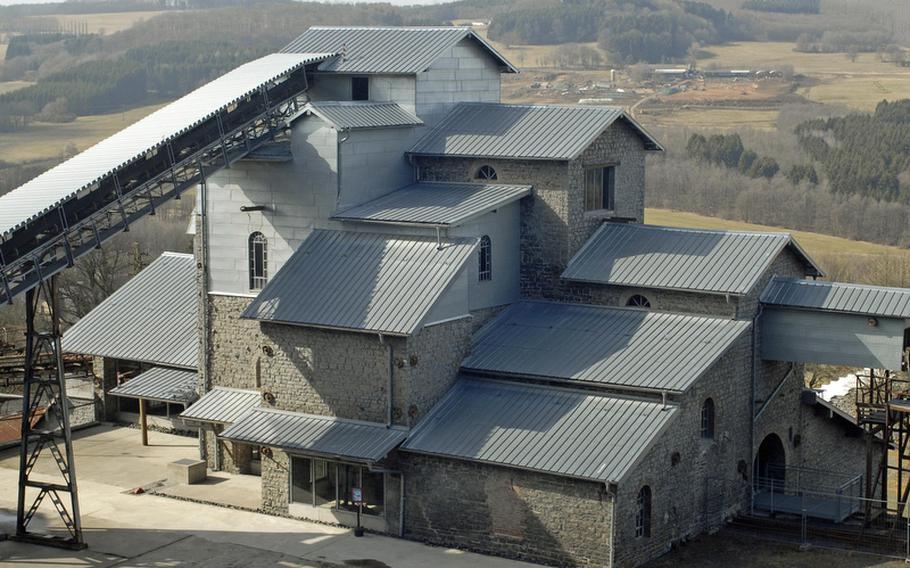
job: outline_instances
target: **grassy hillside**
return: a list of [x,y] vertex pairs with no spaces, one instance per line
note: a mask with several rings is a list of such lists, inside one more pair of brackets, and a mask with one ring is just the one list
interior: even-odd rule
[[161,104],[141,107],[118,113],[80,117],[73,122],[61,124],[49,123],[34,123],[26,131],[0,136],[0,161],[12,163],[59,157],[67,145],[72,143],[81,151],[144,117],[162,106]]
[[886,256],[893,255],[904,256],[910,259],[910,250],[862,241],[857,241],[804,231],[792,231],[784,228],[753,224],[700,215],[693,213],[650,208],[646,210],[645,222],[649,224],[679,227],[726,230],[755,231],[785,231],[791,233],[810,255],[836,253]]
[[648,208],[645,214],[645,223],[674,227],[726,230],[757,231],[785,231],[791,233],[801,246],[820,266],[829,278],[833,280],[892,286],[910,287],[910,250],[862,241],[858,241],[815,233],[728,220],[685,212]]
[[130,28],[137,23],[165,13],[164,11],[137,11],[133,12],[109,13],[77,14],[70,14],[47,16],[41,18],[55,18],[62,28],[67,29],[73,24],[87,24],[87,33],[104,34],[111,34]]

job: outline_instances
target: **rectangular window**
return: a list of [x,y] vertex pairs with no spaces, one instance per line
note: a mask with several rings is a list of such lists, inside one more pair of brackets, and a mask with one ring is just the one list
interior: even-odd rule
[[312,484],[311,460],[306,458],[297,458],[295,457],[291,459],[291,501],[311,505],[313,501]]
[[615,206],[615,166],[589,168],[585,170],[585,211],[606,210],[614,210]]
[[351,100],[356,101],[369,101],[369,77],[352,77],[351,82],[352,92],[352,96]]

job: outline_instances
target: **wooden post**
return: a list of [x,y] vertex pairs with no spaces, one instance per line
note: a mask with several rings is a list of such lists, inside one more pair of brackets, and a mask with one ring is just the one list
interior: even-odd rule
[[139,408],[142,446],[148,446],[147,412],[146,411],[146,400],[141,398],[137,400],[139,400]]

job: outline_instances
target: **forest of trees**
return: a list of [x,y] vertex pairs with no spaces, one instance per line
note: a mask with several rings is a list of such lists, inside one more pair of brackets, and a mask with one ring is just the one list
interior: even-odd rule
[[745,0],[741,6],[745,9],[756,11],[788,13],[817,14],[820,12],[820,0]]
[[849,195],[856,194],[888,201],[899,201],[910,204],[910,98],[901,101],[880,103],[872,114],[855,113],[846,116],[806,121],[798,126],[795,130],[802,148],[811,158],[821,164],[833,193]]
[[[751,178],[763,177],[769,179],[773,178],[781,170],[778,163],[773,157],[759,156],[755,151],[745,149],[739,134],[719,134],[706,137],[697,133],[689,138],[686,149],[687,154],[691,159],[733,169]],[[802,169],[788,172],[788,179],[795,179],[794,183],[798,183],[804,179],[815,178],[817,183],[817,175],[811,176],[809,172]]]
[[280,49],[310,25],[329,23],[396,25],[431,23],[403,9],[386,4],[347,6],[277,1],[261,3],[264,9],[251,11],[238,8],[222,8],[195,12],[170,12],[127,30],[107,36],[89,35],[39,34],[15,36],[0,72],[0,82],[35,77],[36,84],[0,96],[0,132],[21,130],[35,120],[66,121],[81,115],[110,112],[177,97],[252,59]]
[[684,57],[695,43],[706,44],[742,39],[743,35],[735,18],[729,12],[715,8],[707,3],[687,0],[642,0],[634,3],[629,0],[574,0],[556,5],[517,9],[500,14],[494,18],[489,30],[490,38],[511,43],[527,43],[544,44],[592,42],[597,41],[600,47],[618,60],[626,62],[660,62]]

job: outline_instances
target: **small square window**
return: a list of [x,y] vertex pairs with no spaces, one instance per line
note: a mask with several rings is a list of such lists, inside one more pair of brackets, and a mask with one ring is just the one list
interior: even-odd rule
[[585,211],[608,210],[615,210],[615,166],[602,167],[591,168],[585,169]]
[[352,101],[369,101],[369,77],[352,77],[351,81],[352,93]]

